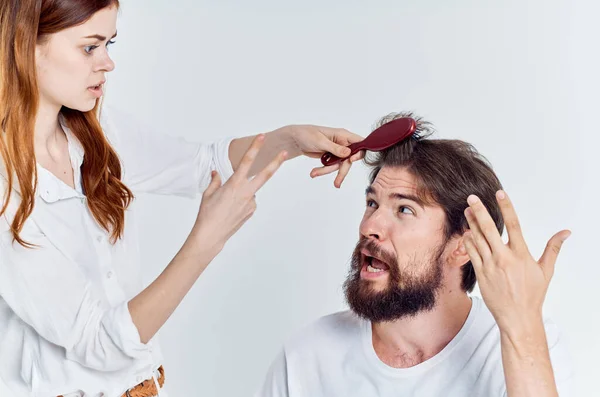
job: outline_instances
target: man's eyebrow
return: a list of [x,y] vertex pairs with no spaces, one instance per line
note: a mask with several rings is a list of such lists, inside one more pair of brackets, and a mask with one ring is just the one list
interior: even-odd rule
[[[99,39],[97,40],[102,41],[106,40],[106,37],[98,34],[94,34],[96,35],[92,35],[84,37],[84,38],[89,39]],[[117,32],[115,32],[115,34],[110,38],[112,39],[116,37],[117,36]]]
[[[389,196],[390,199],[395,199],[399,200],[404,199],[412,201],[419,205],[423,209],[426,203],[421,199],[421,198],[415,195],[407,194],[395,193],[391,193]],[[366,195],[372,194],[373,195],[377,195],[377,191],[376,190],[373,186],[369,186],[365,191]]]

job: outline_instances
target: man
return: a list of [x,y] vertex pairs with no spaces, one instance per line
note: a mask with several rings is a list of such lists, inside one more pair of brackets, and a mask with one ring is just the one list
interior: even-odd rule
[[[485,159],[470,145],[462,141],[428,139],[432,132],[430,124],[417,118],[417,133],[412,138],[379,153],[365,161],[372,169],[360,234],[344,289],[350,310],[321,318],[287,343],[269,370],[258,397],[477,396],[566,396],[569,392],[571,372],[566,351],[555,325],[542,317],[542,306],[560,247],[571,233],[565,230],[553,236],[539,261],[532,259],[522,235],[517,216],[497,177]],[[478,280],[483,299],[468,296]],[[379,125],[399,117],[413,117],[409,114],[393,114],[381,120]],[[505,222],[509,240],[506,245],[501,237]]]

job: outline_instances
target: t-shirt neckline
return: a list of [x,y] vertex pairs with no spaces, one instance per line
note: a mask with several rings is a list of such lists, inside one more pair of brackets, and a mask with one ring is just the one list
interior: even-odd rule
[[395,368],[387,365],[378,357],[374,349],[372,341],[372,327],[370,321],[362,321],[362,332],[361,332],[363,348],[366,356],[367,362],[382,373],[388,376],[401,378],[422,375],[430,369],[447,358],[460,342],[464,340],[466,335],[469,331],[480,309],[481,303],[480,299],[476,298],[471,298],[472,305],[466,320],[462,327],[457,334],[439,353],[427,360],[414,366],[407,368]]

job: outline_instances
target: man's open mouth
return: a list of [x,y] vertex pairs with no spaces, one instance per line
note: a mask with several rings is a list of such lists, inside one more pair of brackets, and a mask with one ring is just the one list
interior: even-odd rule
[[382,260],[364,253],[362,253],[363,259],[363,268],[366,264],[366,271],[370,273],[379,273],[384,272],[389,270],[389,265]]

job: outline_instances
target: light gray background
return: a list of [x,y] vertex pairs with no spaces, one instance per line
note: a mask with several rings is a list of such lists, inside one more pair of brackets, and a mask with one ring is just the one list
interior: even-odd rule
[[[441,137],[471,141],[491,161],[517,207],[531,251],[537,258],[551,235],[562,228],[572,228],[573,235],[563,248],[545,307],[562,328],[571,347],[580,395],[592,395],[596,389],[600,351],[598,229],[598,172],[600,168],[597,110],[600,66],[597,41],[600,6],[595,1],[369,1],[315,1],[289,2],[258,0],[250,2],[181,0],[174,2],[151,0],[123,0],[116,44],[111,50],[117,66],[109,81],[106,102],[131,112],[169,134],[207,142],[226,136],[255,134],[292,123],[311,123],[345,127],[365,136],[378,118],[390,112],[411,109],[433,121]],[[320,316],[345,308],[341,290],[363,211],[367,172],[362,164],[356,165],[340,191],[332,187],[333,176],[311,181],[308,174],[318,160],[301,159],[290,162],[259,192],[257,213],[231,241],[203,275],[161,332],[170,395],[249,396],[257,387],[283,341],[298,328]],[[167,197],[142,197],[136,203],[142,216],[141,236],[147,283],[162,270],[179,248],[195,220],[198,201]]]

